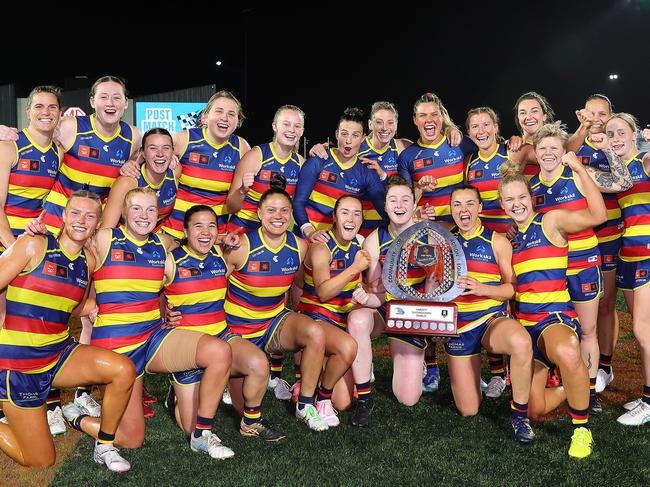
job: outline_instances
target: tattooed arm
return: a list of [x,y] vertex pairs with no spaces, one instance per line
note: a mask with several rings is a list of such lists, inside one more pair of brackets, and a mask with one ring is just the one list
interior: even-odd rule
[[586,167],[588,173],[601,191],[604,193],[616,193],[628,190],[632,187],[633,182],[628,167],[619,156],[618,157],[610,147],[603,150],[607,158],[610,168],[609,172],[601,171],[591,167]]

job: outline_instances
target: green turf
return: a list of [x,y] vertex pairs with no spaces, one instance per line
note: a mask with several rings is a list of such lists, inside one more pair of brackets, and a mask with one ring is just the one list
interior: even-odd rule
[[[227,405],[221,408],[216,430],[224,442],[236,451],[235,459],[217,461],[190,451],[187,442],[159,404],[154,406],[157,416],[147,422],[146,444],[138,450],[122,452],[133,463],[133,470],[121,477],[92,462],[92,440],[84,438],[56,475],[53,485],[126,485],[149,486],[231,485],[244,486],[279,485],[411,485],[418,484],[471,485],[650,485],[650,465],[649,459],[650,436],[648,428],[625,428],[614,422],[621,410],[609,409],[594,420],[592,429],[596,443],[594,454],[584,461],[571,460],[566,454],[571,433],[568,417],[533,425],[537,436],[534,445],[527,447],[515,444],[506,425],[508,417],[508,398],[485,400],[477,417],[463,419],[454,410],[445,369],[440,392],[425,395],[415,407],[400,406],[390,392],[390,361],[376,358],[376,410],[370,428],[360,429],[350,426],[350,412],[341,412],[342,426],[322,433],[310,432],[292,417],[293,410],[289,405],[267,397],[264,404],[266,418],[280,426],[288,435],[280,444],[268,445],[256,439],[239,437],[237,428],[238,420]],[[163,398],[167,382],[164,376],[147,376],[149,391]]]

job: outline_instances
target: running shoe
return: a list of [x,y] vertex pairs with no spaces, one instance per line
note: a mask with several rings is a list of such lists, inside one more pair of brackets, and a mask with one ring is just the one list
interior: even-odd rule
[[131,467],[130,463],[119,454],[119,450],[112,444],[104,444],[96,443],[93,453],[93,459],[96,463],[105,465],[111,472],[122,473],[129,471]]
[[223,403],[228,405],[232,405],[232,398],[230,392],[228,388],[226,388],[223,393],[222,397],[222,401]]
[[290,400],[292,397],[292,391],[291,387],[288,382],[280,378],[269,379],[268,390],[273,391],[275,396],[279,400]]
[[440,379],[440,372],[438,367],[433,367],[427,370],[423,378],[422,385],[422,392],[434,392],[438,390]]
[[291,388],[292,397],[291,399],[293,403],[297,404],[299,395],[300,393],[300,385],[301,381],[299,380],[295,382]]
[[506,383],[505,379],[499,376],[493,376],[488,384],[487,388],[485,393],[486,397],[493,398],[499,398],[504,392],[506,387]]
[[83,413],[93,417],[101,417],[101,405],[95,401],[92,396],[84,392],[79,396],[75,396],[74,403],[77,407],[81,409]]
[[143,408],[143,415],[145,419],[149,419],[154,417],[155,413],[153,409],[148,405],[144,403],[142,404]]
[[600,396],[597,394],[591,394],[590,396],[589,411],[590,415],[596,415],[602,413],[602,404]]
[[549,369],[547,377],[546,388],[552,388],[559,387],[561,384],[560,378],[559,376],[557,367],[553,366]]
[[63,416],[68,423],[72,425],[75,419],[79,416],[86,413],[73,402],[65,405],[61,408]]
[[531,428],[529,418],[513,417],[511,420],[511,426],[515,440],[522,444],[527,444],[531,443],[535,439],[535,435]]
[[267,442],[276,442],[286,437],[286,435],[278,430],[270,423],[263,419],[260,420],[250,425],[245,423],[243,418],[240,423],[240,433],[242,436],[253,437],[258,437]]
[[591,431],[585,427],[579,427],[575,429],[571,439],[571,444],[567,454],[573,458],[580,459],[588,457],[593,452],[593,439]]
[[598,369],[597,373],[596,382],[596,386],[595,390],[599,393],[603,391],[614,379],[614,374],[613,369],[610,369],[610,373],[606,373],[603,369]]
[[53,410],[48,410],[47,415],[48,425],[52,436],[55,437],[66,433],[66,425],[64,420],[62,411],[61,407],[57,407]]
[[622,415],[616,420],[621,424],[629,426],[640,426],[646,423],[650,422],[650,404],[640,401],[633,409]]
[[324,431],[329,428],[328,424],[321,418],[315,406],[311,404],[305,404],[301,410],[297,403],[295,413],[296,418],[300,420],[306,424],[311,430],[316,431]]
[[157,403],[158,401],[157,397],[153,396],[147,389],[147,388],[143,386],[143,403],[149,405]]
[[208,454],[211,458],[223,460],[234,456],[233,450],[222,444],[218,436],[209,430],[204,430],[199,438],[196,438],[192,433],[190,443],[190,447],[192,451]]
[[351,419],[351,425],[359,427],[365,427],[369,425],[371,416],[374,409],[374,399],[366,399],[368,400],[357,401],[356,406]]
[[326,400],[316,401],[316,409],[319,415],[322,419],[330,428],[339,426],[340,422],[338,415],[338,411],[332,406],[332,400]]
[[164,405],[167,411],[171,418],[175,420],[176,416],[175,412],[176,406],[176,399],[175,390],[172,384],[170,384],[165,400]]
[[632,401],[628,402],[623,405],[623,408],[628,411],[630,411],[636,408],[642,401],[641,397]]

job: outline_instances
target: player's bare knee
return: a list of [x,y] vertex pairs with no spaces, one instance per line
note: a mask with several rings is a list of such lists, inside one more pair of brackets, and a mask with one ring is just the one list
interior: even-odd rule
[[524,329],[522,333],[516,333],[511,336],[510,341],[510,349],[508,352],[512,359],[519,361],[527,361],[532,360],[533,351],[532,348],[532,344],[530,336]]
[[339,354],[341,358],[346,364],[351,365],[356,357],[358,347],[355,339],[349,336],[345,336],[345,340],[341,340],[338,346],[339,350]]
[[133,384],[136,378],[136,370],[133,362],[123,355],[119,355],[119,359],[111,369],[114,373],[112,383],[117,386],[128,390]]
[[575,371],[584,365],[580,348],[572,344],[562,344],[557,347],[556,353],[560,368],[560,369],[564,368],[571,371]]
[[309,348],[313,350],[324,350],[326,341],[325,333],[320,325],[314,322],[313,321],[305,331],[305,348]]
[[368,315],[364,310],[359,310],[353,311],[348,315],[348,333],[352,336],[356,337],[370,334],[369,326],[369,322],[370,323]]
[[462,405],[457,405],[457,409],[459,413],[462,417],[472,417],[477,415],[479,410],[479,406],[477,405],[468,405],[464,404]]
[[115,443],[119,446],[123,448],[131,449],[135,449],[141,447],[144,442],[144,431],[133,432],[129,432],[129,434],[123,434],[118,431],[116,435]]

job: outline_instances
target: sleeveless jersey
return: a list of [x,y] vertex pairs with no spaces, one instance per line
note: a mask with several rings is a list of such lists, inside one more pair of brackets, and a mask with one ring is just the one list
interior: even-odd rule
[[168,168],[165,174],[163,181],[157,186],[150,182],[147,178],[145,168],[145,163],[141,167],[141,174],[137,183],[139,188],[143,188],[147,187],[155,191],[158,198],[158,223],[154,231],[155,232],[165,218],[171,214],[176,198],[177,188],[173,170]]
[[[462,235],[459,230],[455,229],[454,233],[463,248],[467,264],[467,275],[482,283],[494,286],[501,285],[501,275],[493,247],[494,231],[484,227],[479,221],[479,227],[472,235],[466,236]],[[458,316],[457,323],[459,332],[468,331],[480,324],[490,317],[500,312],[507,313],[507,307],[506,302],[480,296],[469,295],[457,297],[454,301],[458,307]]]
[[621,209],[625,227],[619,257],[623,260],[628,262],[641,261],[650,258],[650,176],[644,167],[643,160],[646,152],[639,152],[626,163],[632,176],[633,186],[629,190],[617,194],[619,204]]
[[[587,201],[583,194],[577,187],[572,169],[568,167],[563,167],[562,171],[552,182],[546,182],[541,179],[541,174],[532,177],[530,182],[533,192],[533,198],[536,212],[544,213],[553,209],[581,210],[588,207]],[[597,239],[592,228],[568,236],[569,262],[568,275],[577,274],[580,270],[597,266],[601,264],[601,258]]]
[[235,167],[240,159],[239,137],[232,133],[228,140],[219,145],[215,145],[209,141],[205,128],[190,128],[188,136],[188,144],[180,160],[182,167],[174,209],[167,220],[163,225],[164,230],[171,235],[179,238],[183,236],[183,224],[185,212],[194,205],[201,204],[211,206],[218,216],[219,232],[224,233],[228,218],[226,203],[227,194],[230,188]]
[[[612,193],[601,193],[607,209],[607,222],[593,228],[600,244],[606,242],[618,239],[622,236],[624,227],[621,211],[618,202],[617,195]],[[584,142],[576,154],[579,160],[584,164],[604,172],[610,172],[610,167],[607,158],[604,152],[594,147],[587,137]]]
[[[358,155],[361,158],[365,158],[377,161],[381,168],[386,174],[386,179],[397,172],[398,150],[395,139],[391,139],[388,145],[381,151],[372,146],[369,137],[366,137],[362,143]],[[360,233],[366,237],[372,230],[384,224],[383,220],[367,197],[363,197],[363,221]]]
[[159,304],[159,293],[163,285],[165,260],[166,256],[165,249],[158,236],[151,233],[146,241],[140,242],[134,240],[126,234],[124,227],[111,229],[112,236],[109,248],[94,276],[97,303],[99,308],[98,315],[93,327],[91,344],[122,353],[128,352],[141,346],[155,330],[161,326],[162,322]]
[[300,253],[296,236],[289,232],[285,233],[284,242],[276,249],[272,249],[265,243],[261,228],[243,235],[249,244],[249,254],[243,265],[231,273],[225,301],[226,320],[233,333],[240,334],[246,338],[255,338],[263,335],[272,320],[285,309],[287,293],[301,264]]
[[9,224],[15,236],[20,235],[29,221],[39,216],[43,207],[43,202],[53,186],[59,169],[59,157],[56,145],[52,143],[46,147],[41,147],[33,141],[26,129],[24,129],[18,133],[18,139],[15,143],[16,147],[16,163],[11,169],[8,184],[8,191],[4,208]]
[[55,231],[61,228],[62,222],[61,215],[69,197],[75,191],[84,189],[96,192],[104,202],[112,186],[119,175],[120,168],[129,157],[132,149],[132,129],[126,122],[120,122],[118,130],[110,137],[102,137],[95,128],[95,115],[75,117],[76,123],[76,133],[72,146],[65,152],[59,173],[53,187],[43,205],[46,212],[44,222],[50,231]]
[[0,331],[0,369],[37,373],[45,371],[53,367],[69,342],[68,321],[72,312],[83,299],[88,284],[89,276],[87,259],[83,251],[74,256],[69,256],[52,235],[46,235],[47,247],[41,260],[34,270],[20,273],[7,287],[6,300],[6,316],[3,328]]
[[226,327],[226,319],[224,309],[227,281],[226,276],[227,266],[217,247],[213,247],[207,255],[200,257],[193,255],[185,245],[170,252],[174,262],[174,274],[173,281],[165,286],[164,291],[168,301],[176,311],[181,311],[181,322],[175,327],[206,333],[213,336],[220,334]]
[[577,317],[567,287],[568,246],[558,246],[549,240],[542,227],[543,214],[537,213],[525,228],[517,233],[512,242],[513,251],[512,262],[517,281],[515,298],[517,306],[516,316],[523,326],[533,326],[545,318],[551,313],[560,312],[564,313],[571,317]]
[[257,211],[260,199],[263,193],[271,188],[270,184],[271,180],[276,174],[280,174],[284,176],[286,180],[286,185],[285,190],[292,198],[295,193],[301,164],[297,153],[293,152],[285,159],[280,159],[274,152],[272,142],[258,146],[261,153],[262,160],[259,171],[255,176],[253,184],[246,195],[242,203],[242,209],[230,218],[229,227],[238,228],[242,228],[248,231],[256,229],[260,227]]
[[[322,302],[318,296],[313,278],[313,268],[304,265],[304,283],[303,290],[297,310],[306,314],[318,313],[328,318],[342,328],[347,328],[347,316],[353,307],[352,300],[352,294],[361,279],[360,274],[356,274],[344,287],[342,291],[335,297],[326,302]],[[333,278],[352,265],[357,253],[361,247],[356,239],[344,246],[338,243],[333,232],[329,231],[330,240],[326,244],[330,253],[329,266],[330,278]]]
[[425,176],[434,176],[437,180],[437,185],[433,191],[425,192],[418,203],[418,208],[427,205],[434,206],[437,220],[453,223],[450,210],[450,195],[455,186],[463,183],[465,153],[461,147],[454,147],[450,146],[445,135],[441,141],[433,145],[424,145],[419,141],[407,148],[400,154],[398,164],[400,174],[409,182],[417,182]]
[[465,178],[468,184],[475,186],[479,190],[482,200],[483,210],[480,215],[483,226],[491,230],[501,233],[505,233],[512,222],[510,218],[506,216],[505,211],[501,208],[498,193],[498,187],[502,177],[499,171],[500,166],[508,159],[507,147],[503,143],[498,145],[494,153],[489,156],[484,158],[477,152],[470,155],[465,169]]

